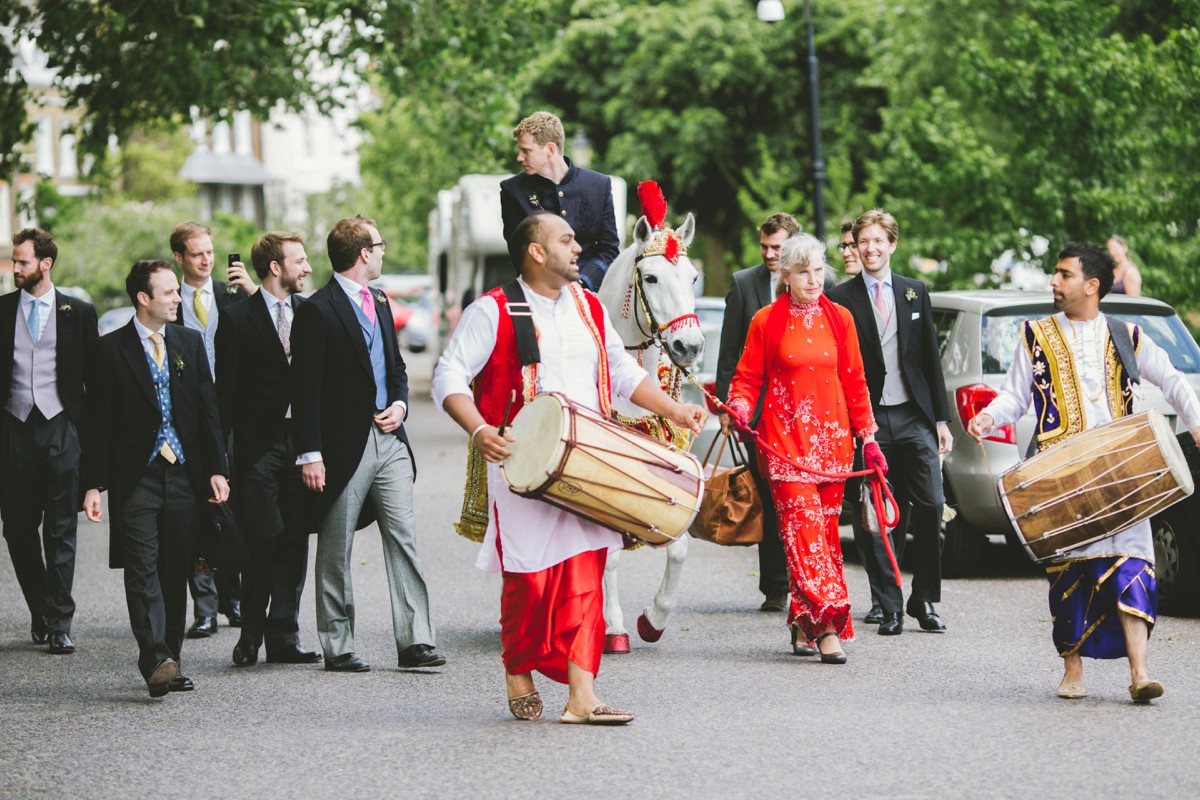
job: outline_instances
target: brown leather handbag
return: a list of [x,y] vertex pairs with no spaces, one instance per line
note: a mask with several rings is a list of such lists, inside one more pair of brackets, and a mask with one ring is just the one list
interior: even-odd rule
[[[724,546],[747,546],[760,543],[762,539],[762,520],[763,508],[753,477],[746,464],[746,455],[739,440],[730,433],[722,433],[711,442],[704,459],[705,490],[698,512],[689,529],[692,536]],[[718,466],[726,444],[731,447],[735,466],[730,469]],[[709,462],[718,438],[720,442],[715,461]]]

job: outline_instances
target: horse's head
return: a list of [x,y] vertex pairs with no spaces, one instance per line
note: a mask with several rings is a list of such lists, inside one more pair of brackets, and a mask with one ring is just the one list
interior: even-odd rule
[[682,368],[691,369],[698,363],[703,353],[705,342],[695,312],[695,284],[699,274],[685,252],[694,237],[695,222],[690,212],[678,230],[653,229],[644,215],[635,223],[633,248],[636,267],[633,276],[635,294],[639,293],[650,320],[645,320],[641,307],[637,312],[640,332],[648,339],[657,338],[674,363]]

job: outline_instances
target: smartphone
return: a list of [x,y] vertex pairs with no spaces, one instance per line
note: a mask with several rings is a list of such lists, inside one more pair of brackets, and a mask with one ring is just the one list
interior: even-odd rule
[[241,260],[240,254],[236,253],[229,253],[228,256],[227,267],[232,266],[236,262],[240,262]]

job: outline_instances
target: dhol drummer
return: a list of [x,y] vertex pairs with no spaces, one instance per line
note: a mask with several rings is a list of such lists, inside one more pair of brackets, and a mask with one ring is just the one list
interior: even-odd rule
[[[701,406],[674,402],[625,350],[597,296],[579,287],[578,259],[581,249],[569,224],[546,211],[523,219],[508,242],[514,264],[520,264],[520,279],[485,294],[466,309],[436,368],[433,386],[434,400],[471,436],[473,446],[486,458],[489,522],[476,565],[482,570],[503,573],[500,633],[510,712],[519,719],[539,719],[544,707],[533,681],[533,670],[570,687],[562,723],[622,724],[635,716],[602,703],[593,690],[604,644],[602,581],[608,551],[623,547],[621,535],[541,501],[514,495],[507,487],[498,464],[510,455],[511,435],[498,429],[538,392],[555,391],[608,417],[613,393],[698,433],[707,414]],[[528,350],[531,336],[540,359],[523,367],[519,352]]]
[[[1039,450],[1047,449],[1084,430],[1141,410],[1141,392],[1131,381],[1132,360],[1141,379],[1158,387],[1200,445],[1200,402],[1182,374],[1172,366],[1165,352],[1135,325],[1117,322],[1110,333],[1110,321],[1099,309],[1100,299],[1112,289],[1115,262],[1102,248],[1089,244],[1070,243],[1061,251],[1051,283],[1057,315],[1026,322],[1003,388],[997,397],[968,424],[968,433],[979,441],[996,427],[1016,422],[1032,405],[1037,421],[1036,441]],[[1054,643],[1064,660],[1064,673],[1057,696],[1071,700],[1086,696],[1082,658],[1128,658],[1131,676],[1130,695],[1135,702],[1147,702],[1164,694],[1162,683],[1151,678],[1147,669],[1148,640],[1158,611],[1151,526],[1146,520],[1073,551],[1047,568]]]

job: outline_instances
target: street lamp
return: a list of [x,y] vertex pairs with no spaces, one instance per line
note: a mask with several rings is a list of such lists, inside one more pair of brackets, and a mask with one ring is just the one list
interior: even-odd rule
[[[813,163],[813,211],[815,232],[818,237],[824,241],[825,229],[825,215],[823,191],[825,179],[825,164],[822,153],[820,130],[820,111],[818,69],[811,10],[811,0],[805,0],[805,11],[810,89],[811,147]],[[782,21],[785,15],[781,0],[759,0],[757,7],[757,16],[760,21],[771,23]]]

